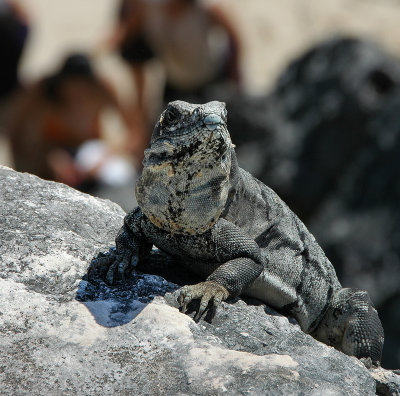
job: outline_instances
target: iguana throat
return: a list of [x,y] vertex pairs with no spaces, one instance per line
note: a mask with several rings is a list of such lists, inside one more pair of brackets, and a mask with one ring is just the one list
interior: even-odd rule
[[204,105],[191,105],[183,106],[181,102],[172,102],[161,116],[160,120],[155,127],[149,148],[145,150],[145,155],[142,174],[136,185],[136,198],[143,212],[155,226],[172,233],[189,234],[199,234],[204,232],[215,224],[224,208],[228,196],[232,146],[226,126],[226,112],[224,104],[217,102],[211,102]]

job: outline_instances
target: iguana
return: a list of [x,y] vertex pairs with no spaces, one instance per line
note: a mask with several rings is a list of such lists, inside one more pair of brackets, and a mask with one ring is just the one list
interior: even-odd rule
[[223,300],[243,294],[261,300],[278,311],[294,317],[303,331],[349,355],[355,356],[368,365],[380,365],[383,344],[383,329],[377,313],[367,293],[358,289],[342,288],[332,265],[311,233],[275,192],[238,166],[233,145],[226,125],[227,113],[224,103],[215,101],[201,105],[176,101],[169,103],[156,125],[149,146],[145,151],[142,174],[136,185],[136,196],[139,206],[126,215],[123,226],[116,237],[116,249],[107,255],[101,254],[93,260],[89,272],[89,278],[101,268],[108,283],[124,279],[126,273],[155,246],[174,257],[188,269],[204,278],[204,282],[182,287],[178,300],[183,312],[192,300],[201,299],[195,318],[200,318],[209,305],[213,312]]

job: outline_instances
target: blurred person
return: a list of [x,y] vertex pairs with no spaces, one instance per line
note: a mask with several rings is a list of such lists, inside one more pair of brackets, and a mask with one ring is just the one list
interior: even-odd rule
[[146,0],[122,0],[119,6],[116,27],[108,43],[107,47],[118,49],[119,54],[129,67],[132,75],[136,90],[136,101],[133,103],[126,103],[125,106],[129,109],[130,119],[130,126],[138,131],[142,138],[141,153],[146,148],[150,137],[150,126],[153,120],[151,120],[146,102],[146,67],[149,61],[154,60],[154,54],[144,33],[144,23],[146,19]]
[[0,0],[0,52],[1,56],[0,71],[0,146],[0,163],[5,163],[9,165],[11,161],[9,153],[10,150],[5,128],[7,122],[8,110],[11,98],[19,85],[18,68],[21,57],[29,32],[29,24],[28,19],[23,9],[17,1],[7,0]]
[[146,0],[122,0],[118,12],[118,23],[114,34],[112,47],[117,47],[121,56],[128,64],[132,71],[137,91],[137,105],[141,110],[144,106],[145,74],[145,67],[146,63],[154,58],[154,54],[144,33],[144,24],[146,17]]
[[[80,190],[91,193],[103,183],[111,182],[121,183],[125,175],[128,179],[134,172],[134,168],[118,153],[102,139],[101,128],[101,115],[103,110],[110,107],[114,108],[124,121],[127,118],[110,86],[96,75],[88,58],[82,54],[73,54],[67,58],[61,68],[56,72],[21,90],[14,104],[8,129],[10,136],[15,166],[16,170],[32,173],[42,178],[62,182]],[[125,152],[131,152],[135,144],[135,136],[132,130],[124,146]]]
[[149,116],[146,101],[146,67],[151,60],[158,60],[162,64],[166,79],[163,95],[164,103],[176,99],[207,101],[206,89],[211,85],[230,82],[239,87],[240,82],[240,44],[238,32],[219,6],[208,6],[197,0],[122,0],[119,9],[118,25],[108,43],[109,47],[117,47],[121,56],[128,64],[132,71],[137,93],[135,108],[141,119],[143,128],[149,129]]
[[29,28],[27,17],[18,2],[9,0],[0,0],[0,53],[2,54],[0,68],[0,100],[2,100],[10,95],[19,84],[18,73],[18,66],[26,40],[28,36]]
[[231,21],[217,5],[207,6],[196,0],[169,0],[161,2],[163,12],[157,12],[153,9],[148,16],[147,35],[154,51],[160,59],[164,67],[166,75],[166,85],[164,91],[164,101],[167,102],[177,99],[189,100],[193,97],[199,98],[203,101],[208,101],[206,90],[209,85],[229,83],[240,84],[240,43],[239,36]]

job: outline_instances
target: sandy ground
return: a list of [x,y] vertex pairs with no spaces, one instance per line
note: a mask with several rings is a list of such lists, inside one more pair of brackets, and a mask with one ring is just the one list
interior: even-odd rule
[[[257,94],[262,93],[272,86],[277,76],[290,61],[312,45],[330,35],[341,33],[365,36],[380,43],[395,55],[400,55],[400,0],[281,0],[277,1],[265,0],[203,0],[221,4],[233,19],[243,39],[244,54],[242,67],[245,84],[248,91]],[[134,88],[129,80],[127,71],[115,56],[99,54],[95,49],[112,27],[117,0],[71,0],[67,1],[41,0],[18,0],[27,10],[33,29],[19,70],[23,81],[31,81],[54,69],[68,52],[78,50],[87,51],[95,56],[99,69],[119,87],[121,96],[130,96]],[[10,164],[6,141],[0,137],[0,164]]]

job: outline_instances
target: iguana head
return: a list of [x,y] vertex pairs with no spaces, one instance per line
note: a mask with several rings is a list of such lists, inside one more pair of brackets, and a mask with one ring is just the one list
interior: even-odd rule
[[189,234],[196,234],[204,232],[216,222],[224,207],[228,196],[231,161],[232,145],[226,124],[226,113],[225,104],[216,101],[201,105],[185,103],[179,100],[168,104],[156,125],[149,146],[145,151],[142,174],[136,185],[136,197],[139,205],[144,213],[154,225],[170,232]]

